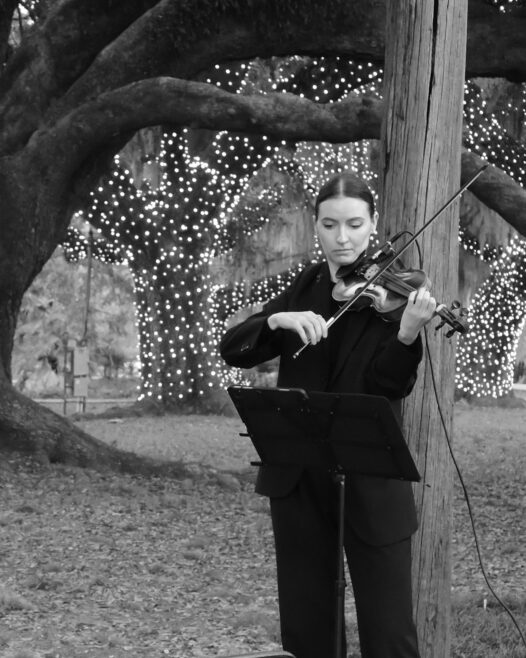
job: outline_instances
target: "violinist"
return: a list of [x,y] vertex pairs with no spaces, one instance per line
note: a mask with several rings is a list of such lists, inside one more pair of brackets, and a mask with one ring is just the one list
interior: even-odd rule
[[[305,268],[284,292],[269,301],[260,312],[228,330],[221,341],[221,355],[230,366],[249,368],[280,355],[278,387],[330,392],[379,395],[387,397],[399,419],[401,399],[411,392],[422,355],[422,344],[419,333],[435,313],[436,302],[425,287],[410,293],[399,321],[388,322],[371,306],[356,312],[348,311],[328,329],[326,320],[336,313],[340,304],[331,297],[339,268],[357,262],[366,250],[378,220],[373,196],[365,181],[351,173],[341,173],[321,187],[315,203],[315,229],[326,260]],[[298,658],[325,658],[332,653],[335,626],[334,585],[336,579],[337,529],[337,490],[331,473],[299,466],[286,467],[263,464],[259,470],[255,491],[269,497],[276,552],[280,621],[283,648]],[[418,526],[410,482],[348,473],[345,494],[345,552],[355,600],[361,653],[364,658],[415,658],[419,656],[412,606],[411,581],[411,536]],[[297,359],[292,358],[303,343],[310,343]]]

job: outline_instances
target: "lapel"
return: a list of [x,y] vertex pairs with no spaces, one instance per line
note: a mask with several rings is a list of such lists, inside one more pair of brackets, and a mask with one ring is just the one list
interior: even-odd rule
[[[342,333],[345,337],[338,349],[338,357],[334,371],[329,373],[330,358],[328,341],[323,340],[316,346],[307,348],[297,360],[290,359],[280,365],[281,379],[281,385],[288,387],[300,385],[307,390],[313,390],[330,391],[333,384],[342,371],[352,351],[363,334],[372,315],[369,309],[356,312],[352,311],[347,312],[336,321],[345,324],[345,329]],[[327,263],[323,262],[316,273],[302,287],[292,306],[293,310],[302,310],[309,309],[327,319],[331,316],[331,281],[329,269]],[[291,354],[302,344],[294,339],[291,348]]]
[[312,290],[309,294],[310,298],[310,309],[316,313],[320,314],[326,319],[328,319],[330,312],[330,299],[327,292],[330,290],[330,274],[328,266],[326,262],[323,262],[320,267],[319,271],[315,278]]
[[[302,387],[308,390],[326,390],[326,386],[329,376],[329,348],[327,342],[323,340],[315,346],[309,346],[292,366],[296,373],[301,373]],[[311,280],[302,291],[295,302],[294,307],[298,310],[309,310],[321,315],[327,320],[330,316],[330,298],[328,294],[330,287],[330,272],[326,262],[322,262],[317,272]],[[294,348],[300,346],[301,342],[295,341]]]
[[329,379],[327,386],[329,390],[342,371],[346,362],[361,336],[362,336],[372,316],[368,309],[364,309],[360,311],[348,311],[336,322],[344,322],[346,326],[344,333],[345,338],[339,347],[336,365]]

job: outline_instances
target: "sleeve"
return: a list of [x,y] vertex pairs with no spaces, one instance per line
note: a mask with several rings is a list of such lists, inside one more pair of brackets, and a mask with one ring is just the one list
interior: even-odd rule
[[366,374],[366,385],[368,393],[374,395],[382,395],[391,399],[399,399],[407,396],[413,388],[416,381],[418,367],[423,355],[422,341],[420,335],[411,345],[406,345],[397,339],[398,327],[396,322],[393,326],[394,331],[387,339],[380,344],[373,358]]
[[274,358],[281,353],[281,340],[283,331],[279,329],[272,331],[268,325],[267,320],[270,315],[287,310],[289,304],[290,288],[265,304],[262,311],[251,316],[244,321],[226,331],[220,343],[220,354],[227,364],[234,367],[249,368]]

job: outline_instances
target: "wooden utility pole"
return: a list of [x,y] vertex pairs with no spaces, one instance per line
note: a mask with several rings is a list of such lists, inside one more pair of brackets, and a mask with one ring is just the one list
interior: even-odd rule
[[[386,101],[386,113],[382,124],[380,187],[383,191],[380,206],[384,230],[389,236],[400,230],[416,231],[459,188],[467,13],[467,0],[388,0],[387,9],[384,97]],[[445,658],[449,656],[450,556],[450,509],[452,486],[452,470],[445,436],[437,406],[431,372],[431,365],[436,379],[437,393],[447,428],[451,433],[453,404],[455,344],[430,327],[428,331],[431,362],[425,355],[416,389],[404,405],[404,429],[422,477],[422,483],[415,487],[420,519],[420,529],[413,543],[415,610],[422,658]],[[437,300],[448,303],[457,297],[458,241],[458,203],[440,217],[421,237],[424,266],[432,282],[432,291]],[[417,266],[417,254],[414,250],[405,261]]]

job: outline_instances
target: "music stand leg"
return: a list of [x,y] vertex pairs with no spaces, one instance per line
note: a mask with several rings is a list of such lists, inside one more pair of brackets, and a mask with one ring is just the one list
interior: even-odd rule
[[342,652],[342,642],[344,618],[345,583],[344,570],[344,530],[345,524],[344,520],[345,516],[345,474],[341,471],[335,472],[335,478],[338,488],[338,529],[337,552],[336,604],[335,644],[334,653],[335,658],[341,658]]

